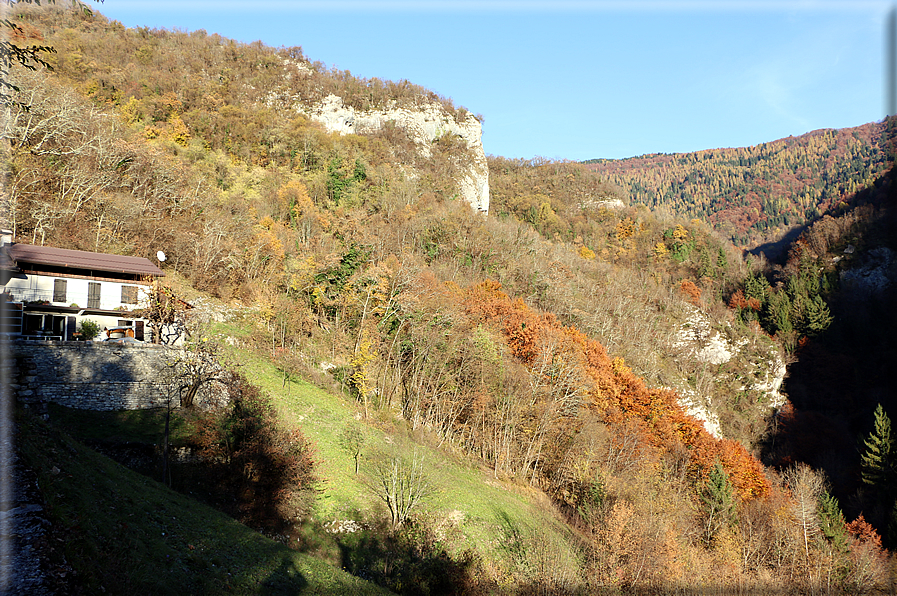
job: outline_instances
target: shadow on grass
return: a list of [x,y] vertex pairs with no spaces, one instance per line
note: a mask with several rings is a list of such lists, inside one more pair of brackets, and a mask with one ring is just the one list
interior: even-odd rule
[[343,568],[348,572],[402,595],[414,596],[421,595],[479,594],[487,592],[478,581],[479,559],[470,551],[466,551],[457,556],[452,556],[429,528],[422,524],[410,523],[403,527],[395,529],[384,523],[366,527],[360,531],[340,536],[339,543]]
[[24,463],[36,473],[45,508],[57,536],[64,536],[63,553],[76,575],[67,579],[67,594],[149,594],[158,595],[221,594],[379,594],[385,592],[312,557],[292,550],[253,531],[225,515],[140,474],[134,472],[82,445],[65,433],[22,411],[16,416],[19,429],[17,441]]

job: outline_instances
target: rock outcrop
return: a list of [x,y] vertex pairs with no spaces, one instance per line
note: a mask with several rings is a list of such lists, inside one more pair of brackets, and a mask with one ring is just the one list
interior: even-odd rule
[[692,416],[702,421],[707,431],[719,439],[724,436],[718,413],[720,407],[716,402],[712,386],[724,387],[739,394],[745,403],[754,403],[760,412],[779,407],[785,403],[786,397],[780,392],[787,370],[783,356],[773,342],[763,340],[761,334],[739,334],[730,323],[714,323],[707,314],[695,307],[689,305],[687,319],[681,324],[679,336],[674,346],[679,353],[678,358],[693,361],[713,371],[714,384],[697,389],[684,382],[676,388],[681,396],[680,404]]
[[413,109],[397,107],[381,110],[361,111],[346,105],[340,97],[330,94],[319,105],[301,110],[309,117],[325,126],[327,131],[342,134],[367,134],[375,132],[391,122],[406,131],[416,144],[419,152],[425,158],[430,156],[430,145],[444,135],[451,134],[459,137],[465,142],[470,153],[469,165],[465,169],[465,174],[458,180],[459,190],[463,199],[479,212],[487,213],[489,208],[488,167],[482,143],[482,128],[480,123],[471,113],[466,113],[460,123],[440,104],[435,102]]

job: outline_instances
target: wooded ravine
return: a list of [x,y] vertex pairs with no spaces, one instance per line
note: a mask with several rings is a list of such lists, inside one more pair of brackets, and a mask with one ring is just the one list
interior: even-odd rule
[[[413,83],[362,79],[307,59],[301,49],[239,43],[211,33],[127,28],[100,13],[18,5],[10,8],[17,43],[53,46],[44,69],[11,68],[12,95],[5,116],[4,226],[14,229],[19,242],[152,258],[164,249],[165,293],[195,304],[190,345],[229,368],[230,406],[181,408],[175,414],[174,445],[193,449],[198,460],[174,467],[165,484],[155,465],[160,420],[152,413],[89,414],[55,408],[47,424],[19,410],[24,458],[37,474],[55,530],[70,546],[59,551],[71,567],[70,593],[344,593],[347,589],[408,594],[566,594],[570,593],[847,594],[893,593],[897,528],[897,454],[888,416],[897,406],[889,373],[897,362],[894,281],[897,276],[893,183],[888,151],[893,121],[822,131],[754,147],[590,163],[489,157],[490,214],[476,213],[458,196],[469,148],[457,135],[442,135],[422,153],[419,141],[393,122],[363,135],[329,133],[305,111],[284,108],[274,97],[308,111],[332,93],[357,110],[439,105],[450,118],[465,118],[467,110]],[[151,487],[120,495],[121,515],[94,511],[79,492],[105,498],[91,470],[101,468],[122,482]],[[147,448],[136,476],[83,447],[126,443]],[[265,537],[234,524],[204,506],[215,508]],[[162,524],[177,535],[155,543]],[[774,382],[787,363],[790,375],[781,388]]]

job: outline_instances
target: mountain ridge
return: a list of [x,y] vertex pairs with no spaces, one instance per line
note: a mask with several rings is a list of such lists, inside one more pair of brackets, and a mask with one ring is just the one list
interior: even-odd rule
[[888,121],[880,121],[842,129],[826,128],[746,147],[708,149],[686,153],[650,154],[617,160],[599,159],[582,162],[623,190],[632,202],[644,204],[652,208],[670,208],[687,217],[699,217],[738,245],[746,249],[779,239],[791,229],[812,221],[882,175],[887,165],[887,148],[882,145]]

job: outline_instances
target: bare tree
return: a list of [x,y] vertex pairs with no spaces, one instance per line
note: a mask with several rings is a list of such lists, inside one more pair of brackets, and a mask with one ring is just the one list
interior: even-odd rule
[[818,502],[826,487],[825,479],[806,464],[799,463],[784,471],[783,478],[792,495],[792,510],[802,535],[805,551],[806,563],[809,569],[810,559],[809,548],[810,540],[816,536],[819,531]]
[[194,406],[202,388],[222,379],[225,375],[225,370],[220,363],[220,347],[216,341],[208,336],[202,328],[194,328],[184,350],[180,351],[177,364],[179,382],[178,387],[180,398],[180,406],[184,408],[190,408]]
[[362,429],[357,425],[350,422],[344,428],[339,438],[340,445],[353,457],[355,465],[355,474],[358,474],[359,463],[360,457],[366,441],[366,437]]
[[163,443],[163,481],[170,486],[169,450],[171,413],[176,408],[190,408],[194,406],[200,389],[226,377],[226,370],[219,364],[217,344],[197,332],[198,341],[189,342],[186,349],[167,348],[157,372],[157,381],[161,391],[163,404],[166,409]]
[[384,455],[374,460],[373,469],[373,479],[370,485],[375,494],[382,500],[389,510],[393,527],[401,527],[408,519],[413,509],[422,501],[433,494],[434,486],[425,468],[425,461],[423,455],[415,449],[410,457],[395,453]]
[[148,284],[152,284],[152,288],[147,299],[147,306],[137,311],[141,316],[148,320],[149,327],[152,331],[153,343],[160,344],[175,344],[189,334],[186,325],[187,324],[184,303],[175,295],[171,289],[160,284],[159,281],[148,276],[143,281]]
[[530,474],[531,481],[535,481],[540,462],[543,458],[543,449],[547,440],[553,432],[557,432],[562,419],[576,416],[584,394],[585,378],[581,363],[577,359],[574,353],[563,346],[560,337],[550,336],[541,342],[528,379],[530,387],[529,414],[532,430],[521,465],[520,472],[524,475]]
[[54,228],[53,222],[63,217],[64,213],[49,203],[41,202],[33,204],[31,209],[30,214],[34,222],[32,237],[32,244],[36,243],[36,238],[39,232],[41,238],[40,243],[42,247],[45,240],[46,233]]

